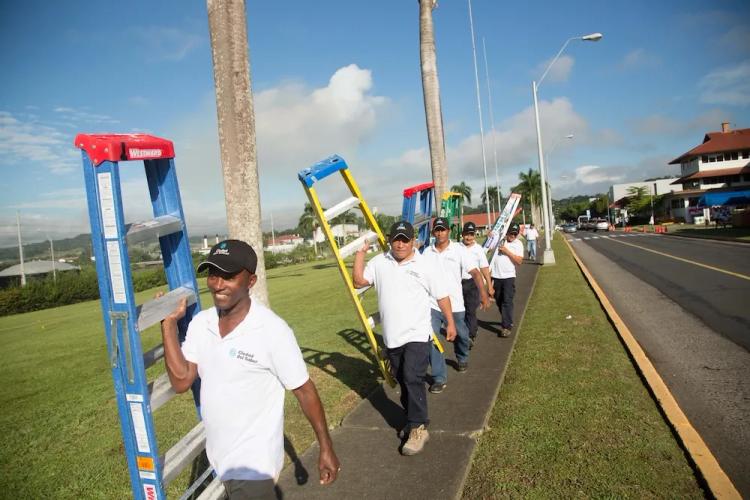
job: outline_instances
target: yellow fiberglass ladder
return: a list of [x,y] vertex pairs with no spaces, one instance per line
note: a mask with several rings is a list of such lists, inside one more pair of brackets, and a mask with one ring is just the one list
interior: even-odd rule
[[[373,244],[377,243],[383,252],[388,250],[384,236],[352,176],[344,159],[336,154],[298,172],[298,177],[303,186],[322,229],[337,261],[339,270],[356,310],[384,379],[393,387],[395,383],[389,369],[389,363],[377,341],[373,329],[379,321],[379,313],[368,315],[365,311],[363,303],[364,292],[372,287],[355,288],[344,259],[352,255],[367,242]],[[330,225],[331,220],[353,208],[359,208],[369,229],[366,233],[353,241],[340,247]],[[350,192],[351,196],[330,208],[323,209],[314,186],[315,183],[337,172],[339,172]]]

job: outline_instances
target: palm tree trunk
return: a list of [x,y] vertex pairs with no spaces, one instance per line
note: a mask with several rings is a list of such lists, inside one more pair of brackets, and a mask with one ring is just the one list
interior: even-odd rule
[[439,211],[443,193],[447,192],[447,171],[438,75],[437,70],[432,11],[436,4],[436,0],[420,0],[420,56],[424,103],[430,152],[432,176],[435,187],[435,199],[437,212]]
[[250,68],[248,53],[245,0],[207,0],[207,5],[213,62],[220,148],[224,185],[229,237],[245,241],[256,250],[258,261],[256,273],[258,277],[252,296],[269,306],[263,248],[259,186],[257,162],[254,108],[251,89]]

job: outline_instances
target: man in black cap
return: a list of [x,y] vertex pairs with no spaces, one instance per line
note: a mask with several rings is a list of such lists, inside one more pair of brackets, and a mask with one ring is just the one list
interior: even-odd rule
[[283,434],[285,388],[293,392],[316,434],[320,447],[318,464],[321,484],[329,484],[335,480],[340,467],[328,432],[324,410],[314,384],[310,378],[293,332],[283,320],[259,302],[251,299],[250,292],[256,281],[257,256],[249,245],[239,240],[225,240],[213,246],[207,259],[198,266],[198,271],[208,270],[207,284],[215,306],[195,315],[189,325],[184,343],[179,346],[177,322],[185,316],[186,299],[161,324],[167,374],[176,393],[186,392],[197,376],[201,376],[200,411],[206,432],[206,449],[209,460],[224,485],[229,498],[276,498],[274,487],[284,463]]
[[432,272],[427,261],[414,247],[414,230],[411,224],[404,220],[391,225],[389,236],[391,251],[372,258],[365,267],[365,254],[369,247],[367,243],[356,253],[352,273],[353,284],[358,288],[374,285],[377,292],[384,341],[393,376],[399,383],[401,391],[401,403],[406,412],[407,424],[404,434],[409,435],[400,452],[405,455],[414,455],[421,452],[430,435],[426,428],[429,423],[425,382],[432,341],[431,313],[430,300],[434,299],[449,320],[446,328],[448,341],[456,338],[456,326],[453,321],[450,298],[441,278]]
[[516,268],[522,264],[524,255],[524,248],[522,242],[518,240],[519,226],[513,222],[507,231],[505,242],[501,241],[498,246],[491,262],[491,275],[493,279],[494,296],[498,308],[502,317],[500,337],[510,337],[513,325],[513,303],[515,287]]
[[[472,222],[468,222],[464,224],[462,232],[462,244],[465,250],[475,261],[476,266],[480,272],[487,289],[487,295],[492,298],[494,294],[493,285],[489,270],[489,264],[484,248],[480,245],[476,243],[475,232],[476,234],[476,225]],[[465,310],[465,320],[469,330],[470,344],[470,348],[473,347],[478,331],[478,326],[476,312],[481,303],[480,298],[480,291],[472,275],[466,271],[461,275]]]

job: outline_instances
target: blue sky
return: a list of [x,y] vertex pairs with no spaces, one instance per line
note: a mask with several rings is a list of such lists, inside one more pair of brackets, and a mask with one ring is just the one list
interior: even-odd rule
[[[494,141],[502,192],[517,182],[518,173],[537,166],[531,85],[567,38],[601,31],[605,38],[598,43],[572,42],[547,76],[539,91],[542,130],[555,197],[602,192],[612,183],[678,173],[666,163],[700,142],[705,132],[719,129],[723,120],[738,128],[750,127],[750,4],[743,1],[711,1],[512,2],[473,0],[477,39],[488,176],[495,184]],[[21,213],[25,241],[89,232],[79,154],[71,144],[76,132],[146,132],[172,139],[189,230],[191,234],[225,232],[225,213],[218,148],[211,56],[205,3],[198,1],[123,2],[85,0],[58,2],[0,2],[0,63],[4,70],[0,85],[0,246],[14,244],[16,210]],[[247,8],[252,83],[255,100],[264,227],[268,228],[272,214],[277,228],[293,227],[306,199],[295,172],[334,152],[345,156],[370,205],[392,215],[400,212],[402,188],[430,179],[419,64],[418,7],[416,0],[249,2]],[[433,10],[450,183],[469,182],[477,199],[484,187],[467,0],[444,0]],[[127,220],[146,219],[150,210],[141,166],[133,161],[123,169]],[[495,128],[492,136],[481,40],[486,41]],[[325,204],[337,202],[341,192],[334,186],[323,192]]]

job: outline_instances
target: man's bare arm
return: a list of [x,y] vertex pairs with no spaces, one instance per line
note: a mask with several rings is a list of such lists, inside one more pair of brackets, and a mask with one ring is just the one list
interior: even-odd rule
[[446,323],[446,339],[449,341],[453,341],[457,335],[451,307],[450,296],[445,297],[436,301],[445,319]]
[[336,479],[340,466],[338,459],[333,449],[332,441],[329,434],[324,410],[315,386],[310,378],[303,385],[292,391],[297,399],[303,412],[310,423],[316,435],[320,450],[318,465],[321,484],[330,484]]
[[184,297],[177,308],[161,322],[161,328],[164,350],[164,357],[167,371],[172,387],[176,393],[183,393],[189,389],[197,376],[197,365],[186,360],[179,344],[177,322],[185,316],[187,305],[187,301]]
[[360,288],[371,285],[364,277],[365,258],[366,252],[369,247],[369,243],[365,243],[365,245],[356,252],[355,255],[352,273],[352,278],[355,288]]

